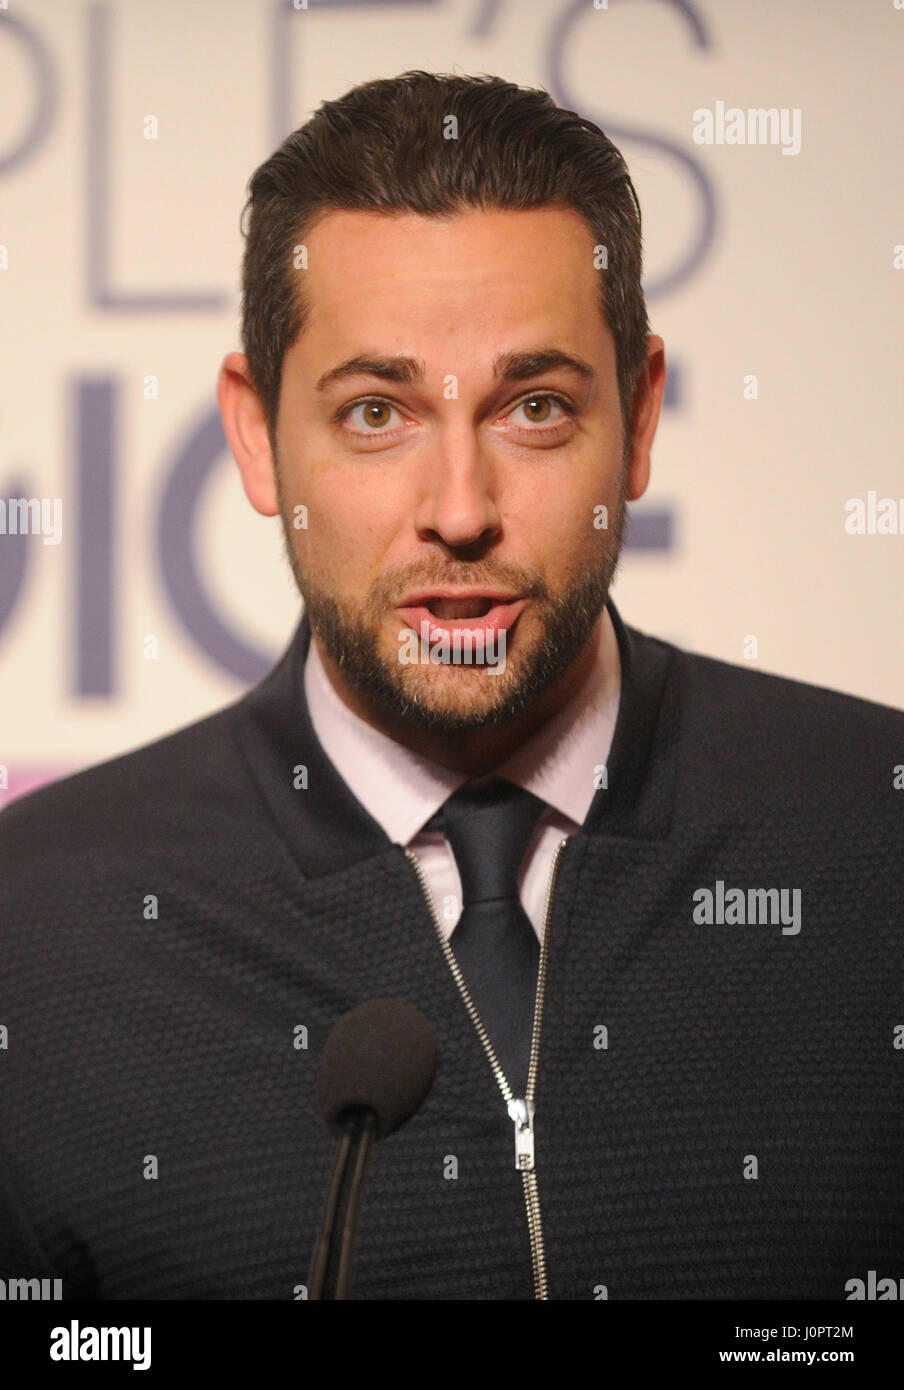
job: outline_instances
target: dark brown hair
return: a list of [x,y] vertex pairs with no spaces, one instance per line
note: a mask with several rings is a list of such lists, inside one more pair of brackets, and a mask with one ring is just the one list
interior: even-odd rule
[[[525,209],[553,205],[572,208],[585,219],[596,244],[607,248],[608,269],[600,271],[601,309],[615,342],[620,405],[626,436],[637,375],[645,360],[649,327],[642,287],[641,211],[621,152],[596,125],[556,105],[546,91],[518,86],[492,75],[464,76],[409,70],[394,78],[369,81],[322,105],[309,121],[292,132],[251,177],[242,222],[251,208],[243,263],[242,338],[252,380],[264,407],[270,439],[274,445],[284,355],[304,328],[307,312],[297,289],[293,253],[318,214],[333,209],[367,210],[391,214],[451,215],[473,208]],[[457,138],[444,138],[449,116],[457,119]]]

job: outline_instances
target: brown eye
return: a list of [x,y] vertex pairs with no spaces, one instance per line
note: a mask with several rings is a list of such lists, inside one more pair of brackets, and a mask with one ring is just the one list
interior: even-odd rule
[[387,423],[390,408],[386,403],[375,401],[363,405],[363,418],[366,423],[375,427],[380,427]]
[[337,413],[336,420],[344,426],[349,433],[361,437],[368,433],[390,435],[393,431],[386,426],[390,426],[393,416],[399,414],[397,408],[390,403],[379,398],[368,398],[350,404]]
[[[567,417],[574,416],[576,412],[568,400],[553,393],[543,392],[523,399],[515,408],[513,412],[522,411],[521,422],[522,426],[536,424],[549,427],[548,433],[556,426],[564,423]],[[537,434],[544,433],[540,430],[526,432]],[[553,414],[554,409],[558,414]]]
[[550,397],[541,396],[528,399],[522,403],[523,408],[528,412],[528,417],[536,422],[541,422],[548,418],[550,403]]

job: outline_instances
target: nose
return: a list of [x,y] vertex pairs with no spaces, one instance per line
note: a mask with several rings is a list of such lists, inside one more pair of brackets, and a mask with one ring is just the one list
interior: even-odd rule
[[455,436],[439,441],[421,475],[413,520],[416,530],[425,538],[440,538],[448,547],[461,547],[492,539],[501,528],[502,516],[499,497],[502,480],[500,470],[480,447],[476,438],[464,431],[458,431]]

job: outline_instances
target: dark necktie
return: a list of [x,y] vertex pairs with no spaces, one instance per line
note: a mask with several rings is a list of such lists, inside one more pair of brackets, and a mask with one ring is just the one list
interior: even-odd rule
[[478,787],[467,783],[444,802],[444,806],[423,828],[443,831],[453,851],[461,879],[463,910],[449,941],[467,987],[515,1097],[524,1097],[528,1073],[540,948],[535,930],[519,899],[517,878],[529,841],[546,803],[508,780],[495,777]]

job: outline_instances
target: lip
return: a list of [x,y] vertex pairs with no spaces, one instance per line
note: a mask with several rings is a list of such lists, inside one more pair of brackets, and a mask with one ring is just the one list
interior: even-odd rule
[[455,599],[484,599],[488,598],[503,603],[515,602],[520,597],[510,593],[488,589],[471,588],[459,590],[446,589],[432,590],[419,590],[405,596],[400,603],[399,608],[411,608],[425,606],[430,601],[442,598]]
[[[398,612],[404,623],[418,634],[422,634],[422,623],[427,623],[430,636],[437,631],[450,635],[469,632],[482,635],[511,629],[529,600],[525,597],[509,601],[496,602],[482,617],[450,619],[438,618],[421,602],[398,608]],[[469,594],[434,594],[426,596],[431,598],[448,597],[493,597],[485,591],[478,593]]]

